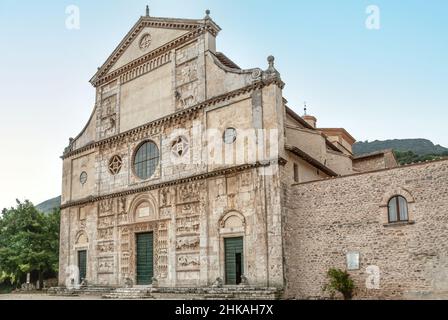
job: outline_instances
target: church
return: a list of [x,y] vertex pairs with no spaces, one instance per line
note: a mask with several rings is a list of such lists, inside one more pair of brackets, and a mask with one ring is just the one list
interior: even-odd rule
[[448,236],[446,232],[448,195],[448,162],[444,160],[399,167],[391,149],[355,157],[351,151],[355,140],[344,128],[319,128],[315,116],[295,114],[282,93],[285,84],[275,66],[275,58],[269,55],[265,66],[244,70],[223,53],[216,50],[216,40],[221,29],[212,19],[208,10],[202,20],[152,17],[147,9],[146,15],[140,18],[90,80],[96,92],[96,100],[90,117],[81,132],[71,140],[63,155],[59,285],[65,287],[81,284],[100,287],[121,288],[127,287],[176,289],[187,288],[223,288],[240,291],[244,288],[275,291],[276,297],[297,299],[326,297],[322,290],[329,267],[348,270],[356,284],[356,297],[417,298],[448,293]]

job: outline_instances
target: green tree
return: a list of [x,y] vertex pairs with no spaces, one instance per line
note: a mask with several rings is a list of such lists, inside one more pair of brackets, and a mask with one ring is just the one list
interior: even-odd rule
[[448,156],[448,152],[444,152],[440,154],[432,154],[418,155],[411,151],[403,151],[405,152],[398,151],[394,151],[396,158],[400,165],[402,165],[420,162],[427,161],[431,161],[441,159],[447,156]]
[[18,284],[23,276],[29,272],[37,272],[39,276],[40,287],[42,288],[44,273],[56,273],[58,267],[59,235],[59,225],[60,213],[58,209],[49,214],[45,214],[38,211],[30,201],[21,202],[17,200],[16,208],[4,209],[0,218],[0,282],[7,280],[14,284]]

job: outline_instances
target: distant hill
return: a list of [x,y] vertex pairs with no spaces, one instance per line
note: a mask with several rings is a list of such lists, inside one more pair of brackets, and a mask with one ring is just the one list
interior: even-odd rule
[[51,199],[45,201],[37,205],[36,208],[38,210],[45,213],[49,213],[53,211],[53,209],[60,207],[61,203],[61,196],[58,196],[58,197]]
[[373,152],[386,149],[392,149],[399,152],[406,152],[410,151],[419,156],[430,155],[448,155],[448,148],[443,147],[439,145],[434,145],[430,140],[424,139],[397,139],[393,140],[379,141],[378,140],[370,142],[358,142],[353,145],[353,151],[356,155]]

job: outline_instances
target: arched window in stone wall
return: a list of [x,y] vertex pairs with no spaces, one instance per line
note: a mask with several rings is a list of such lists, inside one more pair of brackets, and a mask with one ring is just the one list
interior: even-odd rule
[[389,223],[398,222],[404,222],[409,221],[408,210],[408,204],[407,199],[402,196],[398,195],[391,198],[388,203],[388,215]]
[[414,224],[415,215],[415,199],[411,191],[399,186],[389,186],[384,192],[382,198],[380,207],[381,211],[381,221],[385,226],[394,225],[402,223],[407,224]]

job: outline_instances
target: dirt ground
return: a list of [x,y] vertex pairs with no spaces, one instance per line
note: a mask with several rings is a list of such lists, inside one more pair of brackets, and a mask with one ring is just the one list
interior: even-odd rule
[[0,294],[0,300],[55,300],[101,300],[101,296],[85,296],[87,295],[79,296],[72,296],[68,297],[60,296],[51,296],[43,293],[23,294],[16,294],[12,293],[14,294]]

